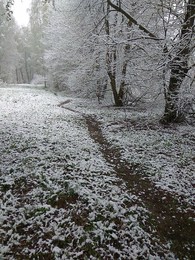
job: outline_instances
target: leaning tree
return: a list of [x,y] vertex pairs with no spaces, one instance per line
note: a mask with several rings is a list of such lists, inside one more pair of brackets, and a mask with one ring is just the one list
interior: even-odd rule
[[166,78],[167,84],[165,84],[165,107],[164,114],[161,120],[162,123],[181,122],[184,118],[184,113],[180,105],[180,91],[187,77],[189,77],[189,71],[194,68],[194,64],[190,64],[190,56],[194,54],[194,32],[195,24],[194,26],[195,14],[195,0],[188,0],[183,1],[179,0],[171,1],[162,0],[152,3],[158,5],[158,13],[155,15],[160,15],[162,22],[162,30],[164,30],[164,39],[162,39],[155,34],[149,29],[141,24],[127,11],[123,7],[121,3],[124,1],[117,1],[107,0],[107,2],[115,11],[119,12],[128,19],[130,23],[136,25],[138,29],[146,35],[152,40],[157,41],[161,44],[165,59],[162,68],[166,74]]

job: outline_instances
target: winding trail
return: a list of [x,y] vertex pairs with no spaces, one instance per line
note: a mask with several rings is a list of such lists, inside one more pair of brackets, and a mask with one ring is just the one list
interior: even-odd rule
[[158,236],[162,242],[170,242],[171,246],[171,249],[178,258],[179,259],[194,259],[195,253],[195,222],[191,219],[195,217],[192,211],[188,209],[188,205],[182,204],[171,194],[157,187],[146,177],[142,174],[136,172],[140,170],[138,165],[134,165],[127,161],[122,159],[121,152],[119,148],[111,146],[104,136],[101,129],[101,123],[96,120],[95,116],[87,115],[79,111],[64,106],[71,102],[71,100],[67,100],[59,104],[58,106],[68,110],[82,115],[86,122],[90,136],[100,147],[100,150],[108,163],[112,165],[117,176],[125,182],[128,189],[141,200],[137,202],[144,205],[150,212],[150,223],[146,223],[144,229],[146,229],[152,233],[156,230]]

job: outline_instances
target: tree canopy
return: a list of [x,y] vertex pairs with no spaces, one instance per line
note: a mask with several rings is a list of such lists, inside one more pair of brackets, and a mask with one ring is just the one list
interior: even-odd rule
[[[76,0],[69,1],[55,0],[51,1],[47,0],[41,1],[33,0],[30,15],[29,27],[24,31],[19,33],[18,42],[18,52],[15,66],[16,70],[16,77],[18,81],[31,81],[34,75],[48,75],[50,85],[60,89],[66,89],[91,95],[97,95],[99,100],[112,93],[115,106],[125,106],[138,100],[153,100],[158,96],[164,104],[164,114],[161,120],[162,123],[177,122],[184,120],[185,116],[184,110],[186,94],[193,94],[194,82],[194,34],[195,0],[182,1],[178,0],[148,0],[140,1],[112,0],[102,1],[88,0],[84,1]],[[7,13],[7,18],[10,18],[13,1],[4,1],[4,8]],[[25,39],[20,41],[22,34]]]

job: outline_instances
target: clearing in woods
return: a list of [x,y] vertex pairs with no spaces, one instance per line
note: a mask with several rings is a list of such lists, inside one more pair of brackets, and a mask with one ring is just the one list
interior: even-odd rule
[[158,124],[154,115],[141,111],[121,111],[111,107],[98,106],[97,102],[74,98],[67,98],[55,95],[37,86],[15,86],[0,88],[0,105],[1,109],[0,120],[0,198],[1,204],[0,211],[0,258],[5,259],[193,259],[195,252],[194,195],[195,137],[192,126],[171,126],[164,128]]

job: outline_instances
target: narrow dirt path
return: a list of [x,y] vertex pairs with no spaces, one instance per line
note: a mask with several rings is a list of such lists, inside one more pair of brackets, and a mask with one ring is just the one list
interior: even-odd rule
[[170,242],[171,246],[171,249],[179,259],[194,259],[195,251],[195,224],[192,218],[194,217],[192,212],[188,209],[188,205],[181,204],[173,195],[158,188],[146,177],[141,174],[135,174],[135,165],[132,165],[128,162],[122,159],[122,157],[120,149],[116,147],[112,147],[103,135],[101,128],[101,123],[96,120],[95,117],[83,114],[83,113],[62,105],[67,104],[72,100],[68,100],[59,106],[73,112],[81,114],[85,118],[89,133],[91,137],[100,147],[101,152],[108,163],[112,165],[118,177],[125,181],[126,185],[132,193],[139,197],[141,201],[150,212],[150,221],[143,227],[153,234],[153,230],[156,230],[158,235],[162,242]]
[[124,180],[127,186],[133,194],[138,196],[151,213],[151,222],[147,224],[149,229],[152,225],[157,230],[159,238],[163,241],[170,241],[172,250],[179,259],[194,259],[195,251],[195,222],[190,218],[194,217],[191,212],[186,209],[184,204],[182,212],[177,209],[183,206],[170,194],[158,188],[147,178],[140,174],[134,174],[134,166],[128,162],[123,160],[119,149],[111,147],[110,145],[104,137],[101,130],[101,124],[93,117],[89,116],[85,116],[89,132],[92,139],[100,145],[100,149],[108,163],[112,164],[117,175]]

